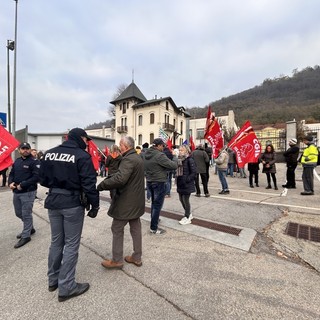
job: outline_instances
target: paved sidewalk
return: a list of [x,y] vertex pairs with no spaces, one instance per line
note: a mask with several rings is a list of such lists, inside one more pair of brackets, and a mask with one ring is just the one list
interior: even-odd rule
[[[139,268],[125,263],[124,270],[106,270],[100,265],[102,258],[111,256],[111,218],[107,217],[108,202],[103,202],[101,211],[95,219],[86,218],[81,245],[77,273],[77,281],[91,283],[90,291],[81,296],[62,303],[57,302],[57,292],[51,293],[47,291],[47,257],[50,240],[50,231],[47,214],[42,205],[46,190],[40,187],[34,207],[34,222],[37,232],[32,237],[32,241],[22,248],[13,249],[16,234],[21,231],[21,223],[14,215],[12,208],[12,195],[9,189],[0,188],[1,213],[0,218],[0,255],[1,289],[0,319],[129,319],[313,319],[320,319],[319,273],[305,264],[295,263],[282,256],[272,255],[264,251],[242,250],[210,240],[201,234],[196,235],[183,229],[177,222],[163,218],[161,224],[168,230],[164,236],[149,235],[148,213],[142,221],[143,239],[143,266]],[[247,228],[259,233],[274,233],[274,238],[285,237],[278,243],[283,246],[289,236],[284,237],[282,228],[283,220],[296,214],[297,219],[315,221],[319,217],[320,199],[320,184],[316,184],[316,196],[307,198],[300,196],[301,182],[296,190],[291,190],[288,197],[280,197],[281,188],[278,192],[264,189],[264,175],[260,174],[260,189],[249,190],[247,179],[229,178],[231,194],[224,197],[218,196],[219,184],[216,176],[212,173],[209,187],[211,198],[192,198],[192,209],[196,218]],[[173,190],[172,197],[165,200],[164,210],[182,214],[182,209]],[[125,255],[131,254],[132,246],[129,230],[125,229]],[[281,179],[281,172],[276,175]],[[319,251],[311,253],[319,255]],[[293,238],[294,243],[300,243]]]

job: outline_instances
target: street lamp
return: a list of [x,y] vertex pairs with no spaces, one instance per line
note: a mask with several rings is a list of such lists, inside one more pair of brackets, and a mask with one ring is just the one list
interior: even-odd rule
[[15,45],[14,41],[10,40],[7,40],[7,78],[8,96],[8,128],[10,133],[11,131],[11,114],[10,95],[10,71],[9,52],[10,50],[13,51],[15,46],[14,43]]
[[13,82],[13,100],[12,119],[12,135],[15,136],[16,128],[16,71],[17,51],[17,16],[18,0],[13,0],[16,2],[15,7],[15,36],[14,43],[15,47],[14,54],[14,63]]

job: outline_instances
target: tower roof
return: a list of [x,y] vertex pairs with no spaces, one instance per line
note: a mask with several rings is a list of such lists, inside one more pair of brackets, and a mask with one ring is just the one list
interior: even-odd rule
[[115,104],[120,101],[125,100],[132,98],[135,98],[140,101],[138,102],[143,102],[147,101],[147,100],[143,94],[134,82],[132,82],[116,99],[110,102],[111,104]]

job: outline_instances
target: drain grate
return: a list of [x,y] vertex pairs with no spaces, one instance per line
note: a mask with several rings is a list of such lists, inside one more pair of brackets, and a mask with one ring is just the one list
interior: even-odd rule
[[299,223],[288,222],[285,232],[287,235],[301,239],[309,240],[312,241],[316,242],[320,242],[320,228],[314,227],[311,226],[298,224]]

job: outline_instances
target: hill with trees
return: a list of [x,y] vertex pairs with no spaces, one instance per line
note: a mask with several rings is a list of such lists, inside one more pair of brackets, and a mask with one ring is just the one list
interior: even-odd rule
[[[273,79],[265,79],[261,85],[255,87],[234,95],[210,103],[212,111],[219,117],[228,113],[228,110],[234,110],[237,125],[241,127],[246,120],[250,120],[252,124],[271,124],[293,120],[305,120],[309,123],[320,122],[320,68],[318,65],[314,67],[308,67],[300,71],[294,69],[291,77],[283,75]],[[192,118],[201,118],[206,117],[207,107],[186,108]]]

